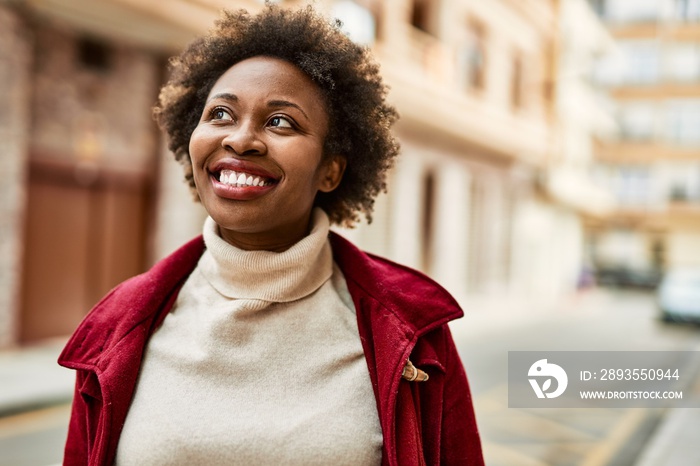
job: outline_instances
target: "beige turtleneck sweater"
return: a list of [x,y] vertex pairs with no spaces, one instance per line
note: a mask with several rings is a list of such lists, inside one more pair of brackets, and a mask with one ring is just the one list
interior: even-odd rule
[[179,294],[174,307],[148,343],[133,400],[119,442],[116,465],[380,465],[382,434],[370,379],[359,337],[354,308],[341,272],[334,263],[328,238],[329,220],[323,211],[315,208],[311,233],[285,252],[243,251],[223,241],[211,217],[204,224],[204,238],[207,249]]

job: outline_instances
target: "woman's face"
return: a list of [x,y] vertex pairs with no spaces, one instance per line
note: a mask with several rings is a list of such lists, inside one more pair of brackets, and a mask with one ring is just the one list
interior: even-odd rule
[[191,137],[189,147],[195,183],[202,204],[220,228],[222,237],[230,243],[244,249],[285,250],[308,233],[310,215],[317,191],[330,192],[339,184],[345,164],[345,159],[339,156],[323,157],[324,142],[328,129],[328,116],[320,89],[308,76],[291,63],[272,57],[254,57],[235,64],[220,77],[209,94],[200,120]]

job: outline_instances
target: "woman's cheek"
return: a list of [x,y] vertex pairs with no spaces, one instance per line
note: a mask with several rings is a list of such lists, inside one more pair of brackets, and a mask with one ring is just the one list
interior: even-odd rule
[[194,130],[191,136],[190,141],[190,150],[200,153],[207,147],[212,145],[216,136],[215,132],[205,124],[199,124]]

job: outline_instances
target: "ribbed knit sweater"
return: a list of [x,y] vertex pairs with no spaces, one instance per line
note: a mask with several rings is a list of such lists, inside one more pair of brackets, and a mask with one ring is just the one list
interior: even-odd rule
[[136,390],[118,446],[116,465],[380,465],[382,437],[373,390],[358,333],[355,311],[340,269],[334,264],[328,237],[329,221],[323,210],[314,209],[311,233],[285,252],[245,251],[230,245],[219,236],[218,227],[210,217],[204,227],[205,253],[181,290],[173,308],[147,345]]

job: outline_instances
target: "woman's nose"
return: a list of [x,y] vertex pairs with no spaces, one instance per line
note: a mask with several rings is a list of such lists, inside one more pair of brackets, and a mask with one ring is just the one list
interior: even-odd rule
[[228,128],[229,132],[222,140],[222,146],[227,149],[232,151],[238,155],[263,155],[266,149],[264,142],[260,138],[252,123],[246,122]]

